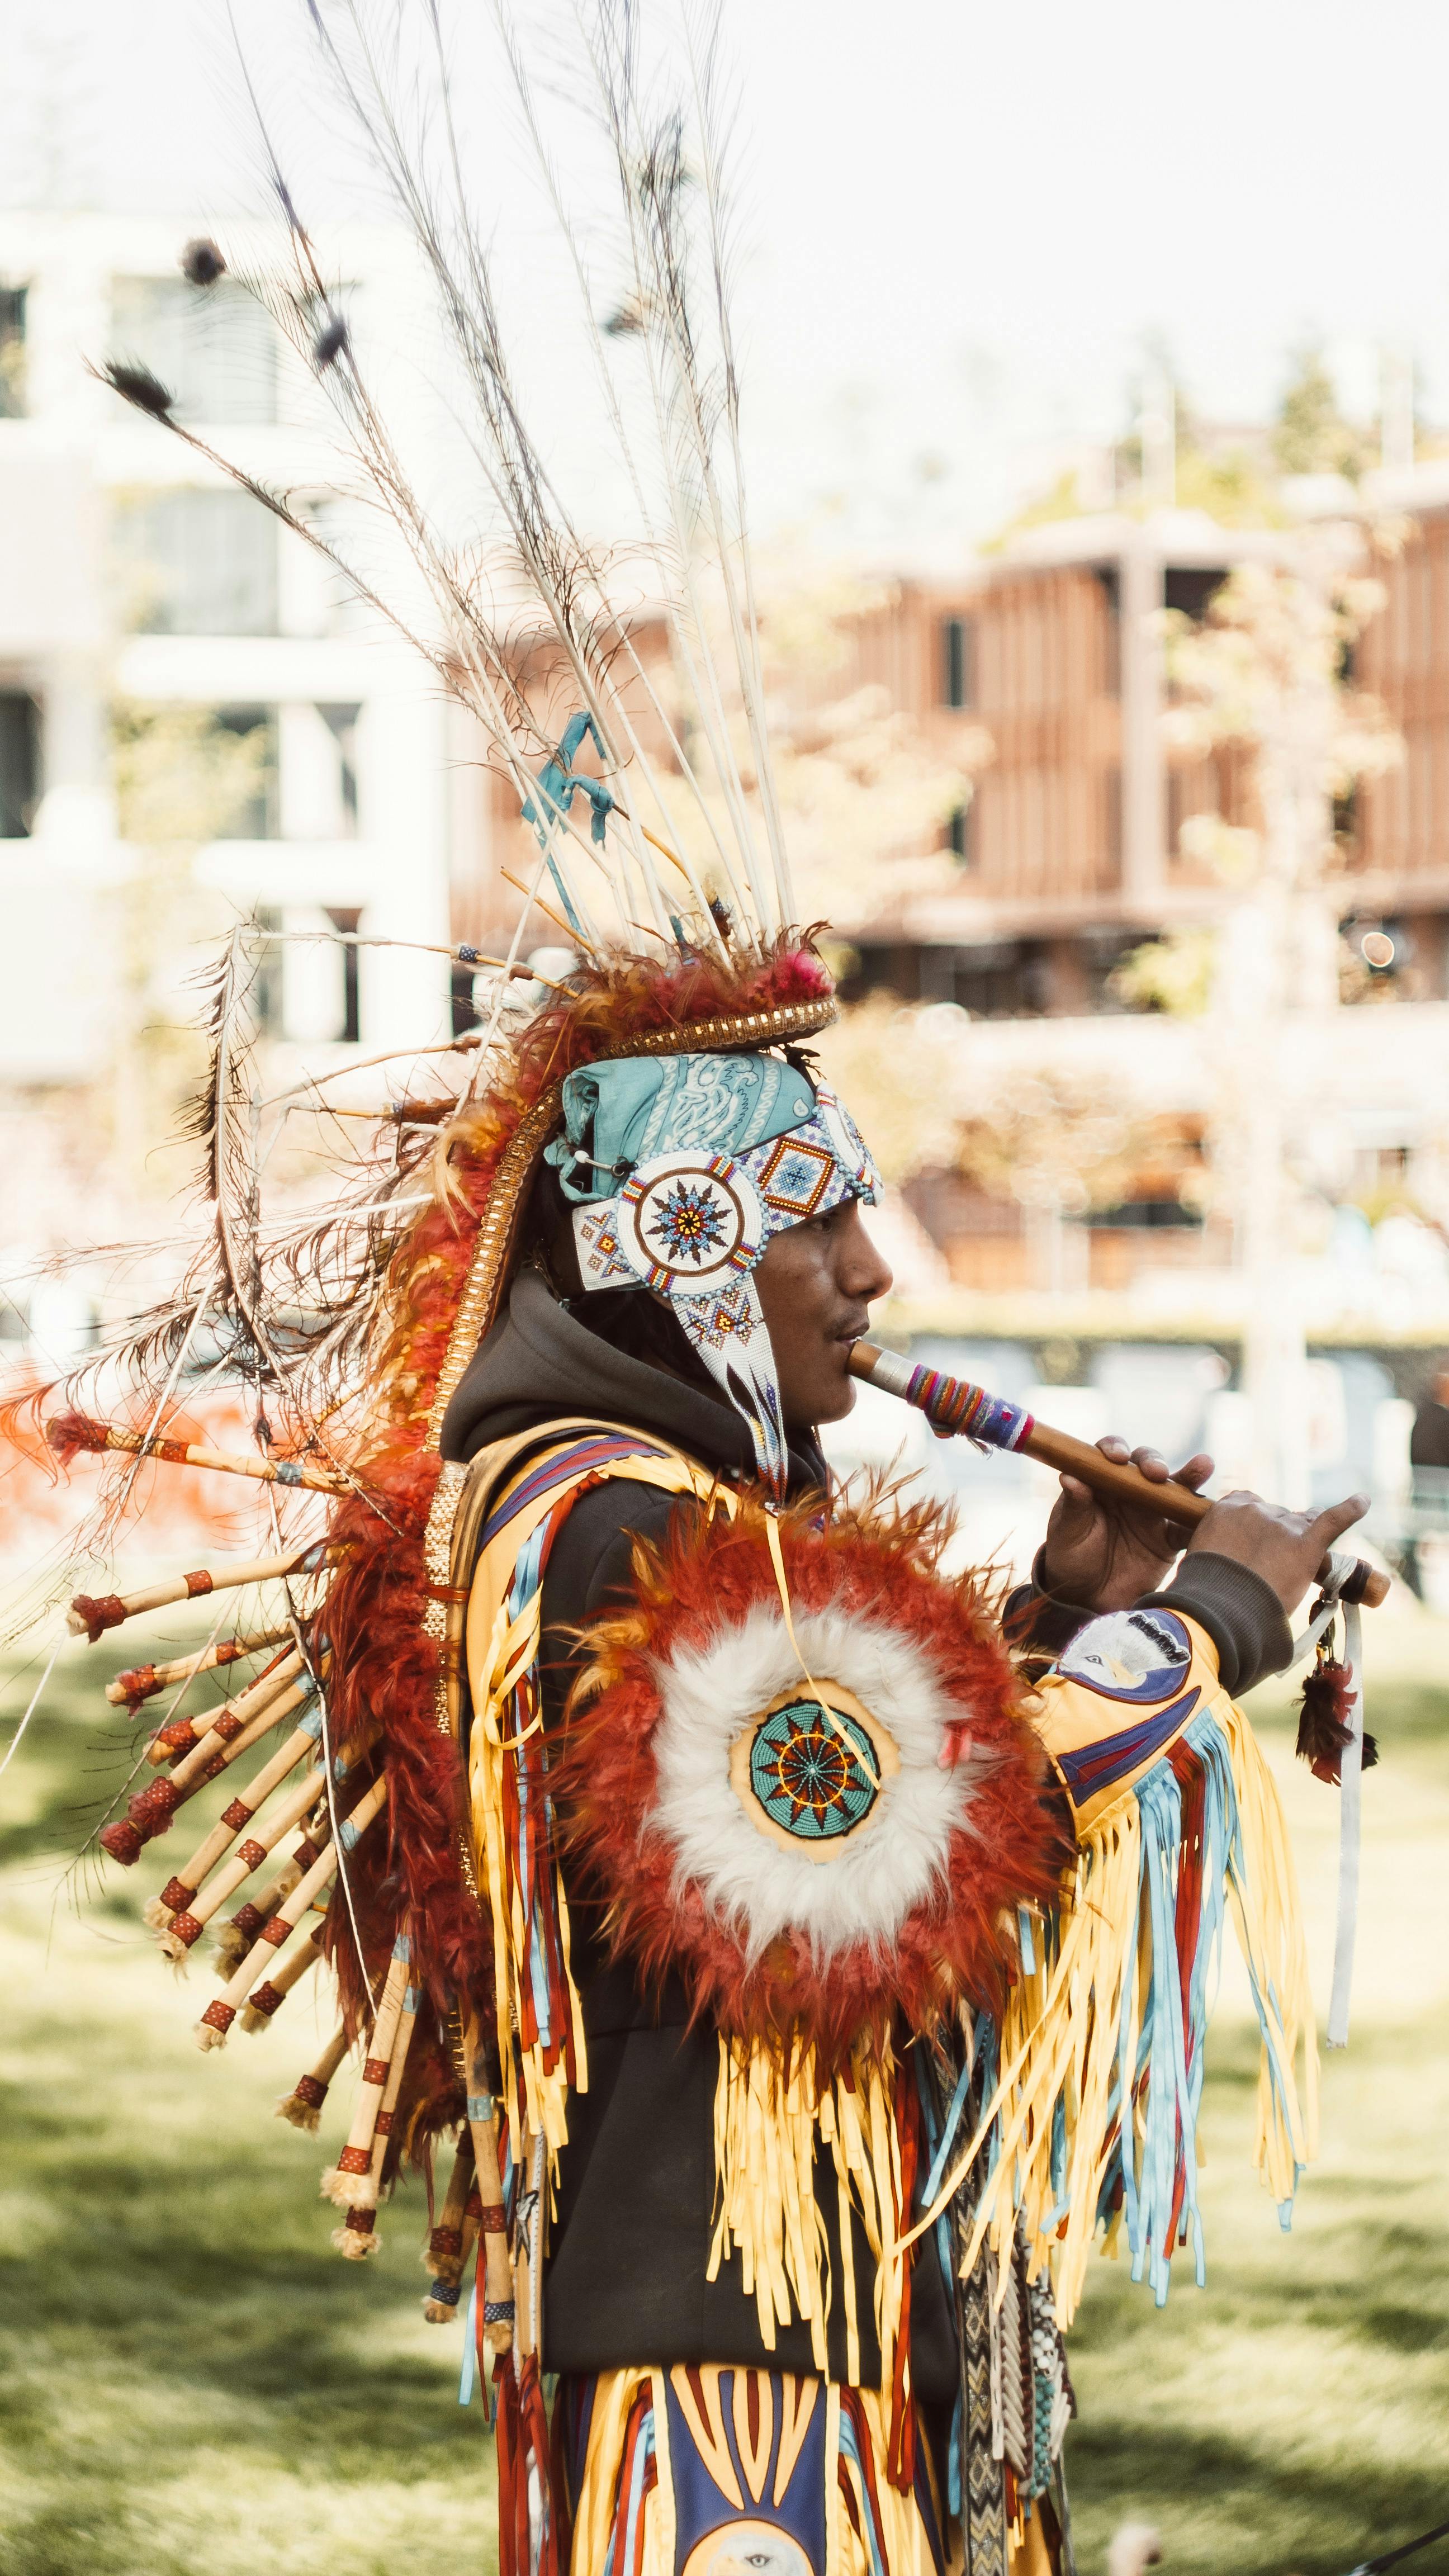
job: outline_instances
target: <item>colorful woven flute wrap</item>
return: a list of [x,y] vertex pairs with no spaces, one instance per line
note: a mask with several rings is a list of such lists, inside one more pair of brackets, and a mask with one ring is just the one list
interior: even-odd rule
[[940,1433],[966,1437],[979,1447],[1014,1451],[1034,1428],[1034,1418],[1022,1408],[975,1385],[923,1366],[912,1367],[907,1400],[922,1411]]
[[986,1389],[923,1364],[914,1364],[886,1348],[871,1352],[870,1381],[922,1412],[941,1436],[965,1436],[978,1447],[1012,1451],[1021,1447],[1034,1429],[1034,1417],[1006,1399],[992,1395]]

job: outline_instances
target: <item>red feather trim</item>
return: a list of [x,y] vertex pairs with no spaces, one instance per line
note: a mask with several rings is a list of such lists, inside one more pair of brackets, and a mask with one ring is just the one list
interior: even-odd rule
[[[1353,1692],[1353,1670],[1330,1655],[1320,1655],[1306,1678],[1301,1697],[1295,1754],[1308,1763],[1315,1777],[1330,1785],[1340,1785],[1342,1755],[1351,1738],[1348,1716]],[[1364,1733],[1360,1766],[1365,1770],[1374,1767],[1378,1758],[1376,1738]]]
[[927,1655],[941,1689],[960,1705],[980,1774],[969,1830],[951,1835],[946,1868],[928,1900],[913,1908],[888,1952],[865,1940],[820,1965],[804,1933],[785,1935],[751,1965],[741,1936],[692,1882],[676,1888],[673,1851],[648,1824],[658,1788],[653,1739],[662,1713],[657,1670],[682,1650],[707,1648],[758,1604],[779,1603],[763,1509],[747,1500],[731,1524],[678,1514],[660,1548],[634,1548],[640,1610],[589,1630],[597,1661],[579,1684],[557,1782],[572,1852],[605,1901],[610,1938],[655,1983],[672,1967],[681,1973],[695,2014],[742,2038],[814,2045],[825,2068],[841,2067],[862,2038],[881,2046],[899,2016],[915,2032],[932,2030],[957,1999],[999,2012],[1017,1953],[1015,1910],[1023,1902],[1051,1900],[1069,1855],[1047,1802],[1044,1759],[1024,1716],[1021,1686],[972,1579],[946,1580],[936,1569],[943,1534],[939,1516],[924,1508],[892,1509],[879,1498],[867,1511],[840,1510],[821,1528],[804,1508],[784,1517],[785,1558],[796,1613],[832,1607],[895,1628]]
[[[420,2016],[394,2131],[422,2152],[431,2134],[462,2115],[463,2101],[446,2040],[449,2013],[460,1995],[488,2022],[492,2016],[491,1937],[462,1879],[457,1848],[465,1800],[456,1749],[435,1727],[438,1648],[421,1633],[427,1599],[422,1540],[440,1461],[423,1446],[435,1389],[499,1164],[524,1116],[562,1074],[631,1039],[707,1016],[785,1006],[828,997],[832,980],[804,934],[790,934],[770,953],[739,970],[701,959],[670,963],[625,956],[581,977],[577,990],[541,1011],[525,1028],[486,1098],[465,1108],[438,1139],[437,1198],[402,1239],[388,1281],[391,1328],[375,1372],[376,1409],[354,1465],[366,1498],[346,1497],[331,1516],[328,1539],[342,1554],[319,1625],[334,1650],[330,1711],[334,1746],[378,1727],[390,1786],[386,1837],[365,1840],[347,1866],[351,1909],[340,1889],[328,1916],[327,1947],[337,1969],[350,2031],[366,2023],[400,1923],[411,1920],[419,1978],[431,2009]],[[358,1960],[353,1914],[365,1954]]]
[[89,1452],[105,1452],[107,1445],[107,1426],[76,1411],[68,1411],[49,1418],[44,1425],[44,1438],[62,1470],[67,1468],[78,1454]]

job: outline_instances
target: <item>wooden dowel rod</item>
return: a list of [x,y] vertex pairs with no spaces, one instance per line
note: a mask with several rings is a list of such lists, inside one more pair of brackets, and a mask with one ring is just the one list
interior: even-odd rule
[[1162,1484],[1146,1478],[1132,1463],[1110,1461],[1095,1445],[1035,1421],[1031,1429],[1019,1442],[1018,1451],[1057,1471],[1075,1477],[1095,1491],[1137,1506],[1149,1498],[1164,1517],[1188,1529],[1197,1526],[1212,1507],[1212,1499],[1170,1478]]
[[216,1642],[192,1654],[126,1670],[105,1686],[105,1698],[113,1705],[128,1705],[135,1709],[165,1689],[202,1673],[248,1658],[289,1636],[288,1627],[276,1627]]
[[182,1442],[162,1435],[145,1435],[122,1426],[94,1420],[75,1412],[53,1417],[45,1426],[46,1441],[64,1466],[79,1452],[116,1452],[166,1463],[183,1464],[241,1476],[250,1480],[336,1494],[351,1490],[345,1477],[311,1462],[222,1452],[202,1444]]
[[71,1633],[96,1643],[102,1634],[130,1617],[188,1599],[207,1596],[216,1591],[319,1570],[330,1560],[325,1541],[216,1570],[199,1569],[145,1588],[127,1596],[75,1596],[66,1622]]

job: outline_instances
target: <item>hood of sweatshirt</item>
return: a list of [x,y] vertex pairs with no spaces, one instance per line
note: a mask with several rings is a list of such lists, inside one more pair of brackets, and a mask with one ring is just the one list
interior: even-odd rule
[[[512,1283],[507,1310],[480,1345],[444,1415],[441,1446],[444,1459],[468,1460],[487,1444],[573,1414],[656,1435],[724,1476],[754,1476],[753,1448],[747,1425],[726,1403],[616,1348],[580,1322],[535,1269],[522,1269]],[[823,1457],[813,1438],[796,1434],[790,1443],[790,1492],[822,1486],[827,1478]]]

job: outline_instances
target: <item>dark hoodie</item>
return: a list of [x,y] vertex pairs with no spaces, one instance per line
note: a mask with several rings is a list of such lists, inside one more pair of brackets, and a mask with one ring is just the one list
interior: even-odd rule
[[[704,2277],[713,2227],[717,2037],[712,2028],[689,2029],[687,2000],[676,1978],[646,1999],[626,1964],[608,1962],[586,1894],[569,1889],[574,1964],[587,2040],[589,2089],[572,2097],[542,2297],[544,2366],[561,2372],[713,2362],[809,2372],[814,2368],[807,2328],[783,2327],[767,2352],[735,2256],[712,2284]],[[577,1414],[661,1437],[726,1478],[753,1472],[749,1430],[724,1401],[610,1346],[558,1301],[538,1272],[524,1269],[514,1281],[507,1315],[482,1344],[449,1407],[441,1436],[444,1457],[466,1460],[488,1444]],[[661,1538],[678,1503],[668,1494],[619,1479],[584,1492],[569,1514],[550,1555],[543,1591],[545,1725],[559,1725],[573,1669],[568,1631],[628,1599],[633,1539]],[[1222,1559],[1197,1555],[1166,1597],[1208,1629],[1218,1644],[1228,1688],[1243,1689],[1271,1659],[1288,1632],[1276,1599],[1256,1577]],[[912,2278],[912,2363],[917,2394],[926,2404],[950,2404],[958,2381],[952,2306],[930,2239],[920,2247]],[[789,1454],[792,1495],[824,1484],[824,1461],[813,1441],[796,1441]],[[833,2167],[822,2157],[816,2195],[831,2238],[831,2278],[841,2279]],[[880,2365],[867,2293],[859,2297],[862,2379],[877,2385]],[[1042,1598],[1056,1648],[1090,1612]],[[830,2375],[845,2379],[845,2330],[837,2299],[829,2330]],[[873,2262],[858,2220],[854,2221],[856,2283],[869,2284]]]

